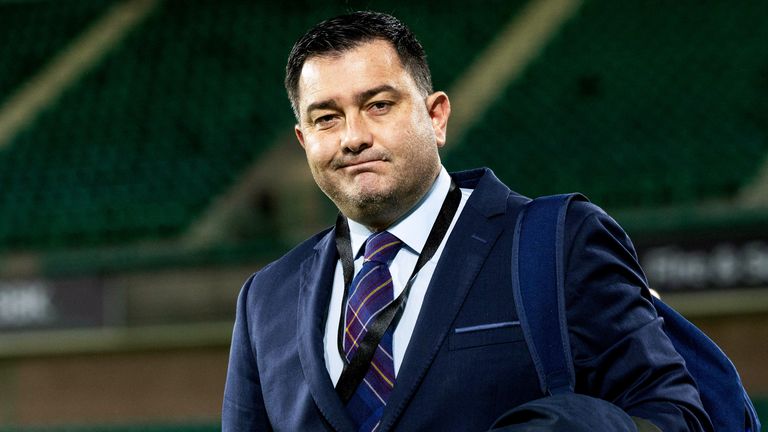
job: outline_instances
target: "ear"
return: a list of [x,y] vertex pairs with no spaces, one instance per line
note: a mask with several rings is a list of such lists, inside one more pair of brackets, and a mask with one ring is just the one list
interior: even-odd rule
[[438,148],[442,148],[446,143],[447,125],[451,110],[449,98],[445,92],[439,91],[428,96],[426,102],[429,115],[431,119],[437,142]]
[[301,129],[297,123],[294,128],[295,133],[298,140],[302,148],[305,148],[305,145],[303,133]]

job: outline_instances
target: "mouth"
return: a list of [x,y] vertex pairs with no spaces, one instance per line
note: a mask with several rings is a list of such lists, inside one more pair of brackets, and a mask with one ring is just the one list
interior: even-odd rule
[[378,164],[386,162],[383,158],[378,158],[374,159],[354,160],[339,163],[339,168],[345,170],[362,171],[374,168]]

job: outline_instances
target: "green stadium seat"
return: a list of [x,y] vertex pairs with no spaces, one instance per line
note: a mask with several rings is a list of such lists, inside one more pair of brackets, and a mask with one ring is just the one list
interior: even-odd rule
[[765,120],[768,96],[765,74],[768,56],[764,46],[768,36],[768,3],[755,0],[725,5],[694,5],[684,2],[650,4],[646,2],[628,4],[606,0],[586,1],[578,15],[566,26],[519,80],[509,86],[449,156],[445,164],[454,169],[474,165],[489,165],[513,188],[532,196],[576,190],[586,193],[594,202],[611,209],[648,208],[730,199],[739,189],[752,180],[768,155],[768,124]]
[[[239,174],[280,136],[289,132],[294,121],[282,87],[284,63],[292,43],[308,26],[323,18],[354,8],[371,8],[398,13],[422,38],[433,66],[435,86],[445,89],[525,1],[492,0],[482,8],[464,8],[465,2],[449,0],[444,10],[408,1],[295,2],[288,3],[199,0],[167,0],[102,61],[37,118],[36,122],[0,151],[0,219],[5,225],[0,231],[0,249],[51,249],[117,244],[168,238],[180,234],[213,199],[236,181]],[[24,83],[28,70],[37,70],[63,46],[106,10],[113,2],[78,0],[65,3],[50,1],[0,5],[0,32],[13,37],[19,48],[0,55],[4,64],[13,63],[21,51],[28,50],[37,54],[23,74],[17,70],[0,77],[0,95]],[[52,22],[50,40],[40,45],[49,35],[28,30],[42,17]],[[461,7],[467,11],[459,16],[451,11]]]

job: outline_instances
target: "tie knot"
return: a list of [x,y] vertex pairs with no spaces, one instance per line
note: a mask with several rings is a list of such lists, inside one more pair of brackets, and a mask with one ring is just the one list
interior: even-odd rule
[[387,265],[392,261],[399,250],[404,243],[395,236],[387,231],[383,231],[371,235],[366,242],[365,253],[364,257],[366,261],[371,261],[383,263]]

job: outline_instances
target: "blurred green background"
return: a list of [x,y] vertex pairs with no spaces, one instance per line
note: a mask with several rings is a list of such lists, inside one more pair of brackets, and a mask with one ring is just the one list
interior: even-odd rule
[[243,280],[308,235],[334,222],[335,208],[314,186],[292,131],[294,120],[282,86],[285,62],[293,42],[316,21],[351,10],[372,9],[395,14],[410,26],[425,46],[436,88],[448,91],[454,110],[442,162],[452,171],[486,165],[516,191],[531,196],[580,190],[615,217],[632,236],[653,287],[717,341],[733,360],[764,419],[768,411],[768,247],[768,1],[720,1],[502,0],[422,2],[400,0],[285,2],[218,0],[0,0],[0,313],[0,431],[217,431],[235,297]]

